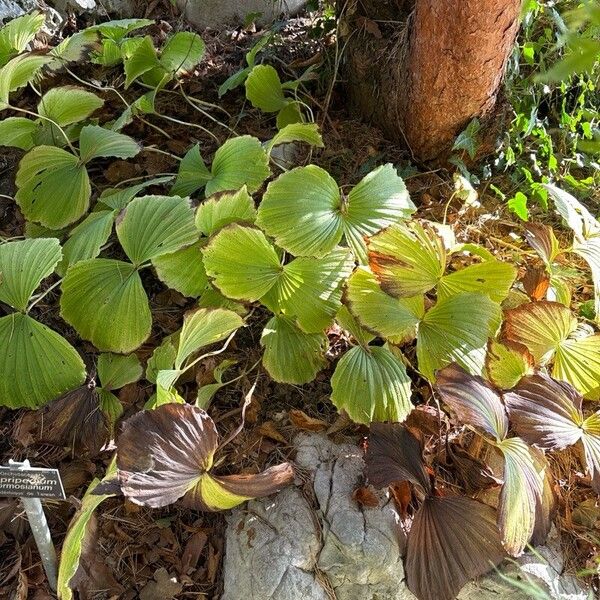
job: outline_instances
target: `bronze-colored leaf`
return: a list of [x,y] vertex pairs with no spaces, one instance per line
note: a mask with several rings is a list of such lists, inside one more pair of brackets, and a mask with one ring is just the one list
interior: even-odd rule
[[507,436],[508,428],[508,419],[499,394],[489,383],[479,376],[471,375],[457,364],[454,363],[438,371],[436,375],[436,388],[442,399],[456,414],[459,420],[463,423],[479,427],[489,434],[500,440]]
[[547,265],[551,264],[560,252],[559,242],[554,234],[552,227],[539,223],[527,223],[525,226],[525,231],[524,235],[527,242],[538,254]]
[[437,497],[431,496],[426,498],[414,519],[408,537],[406,568],[408,587],[419,600],[453,600],[468,581],[485,573],[500,563],[505,555],[502,546],[496,524],[496,514],[493,508],[470,498],[461,496],[451,497]]
[[581,438],[582,432],[581,426],[584,420],[581,410],[583,396],[568,383],[558,381],[542,373],[524,377],[512,391],[504,394],[504,399],[514,429],[527,443],[536,445],[545,450],[563,449],[574,444]]
[[125,496],[135,503],[155,507],[167,506],[180,498],[210,469],[218,443],[218,435],[213,421],[204,410],[186,404],[168,403],[151,410],[141,411],[125,421],[117,441],[117,462],[119,483]]
[[369,482],[377,488],[382,488],[401,481],[409,481],[419,486],[427,493],[432,493],[432,484],[426,469],[422,453],[422,447],[421,443],[410,430],[401,424],[371,423],[370,432],[365,460],[366,464],[366,475]]
[[352,495],[353,500],[359,505],[371,508],[375,508],[379,506],[379,499],[371,487],[367,486],[363,486],[355,489]]
[[471,494],[499,485],[503,482],[495,477],[490,467],[480,460],[472,456],[467,452],[458,446],[448,445],[448,455],[449,461],[456,471],[460,482],[468,493]]
[[63,395],[46,406],[41,412],[39,441],[60,446],[70,447],[76,453],[88,452],[92,455],[98,454],[102,448],[109,440],[109,429],[107,419],[101,408],[95,384],[91,382]]
[[525,291],[532,300],[537,301],[544,299],[550,284],[550,278],[545,269],[537,267],[528,267],[524,275],[521,280],[521,282]]
[[546,458],[542,451],[536,448],[531,448],[530,450],[539,471],[543,470],[544,472],[542,491],[536,503],[536,511],[535,524],[531,540],[531,544],[535,546],[544,544],[550,532],[557,509],[556,495],[554,492],[554,480]]

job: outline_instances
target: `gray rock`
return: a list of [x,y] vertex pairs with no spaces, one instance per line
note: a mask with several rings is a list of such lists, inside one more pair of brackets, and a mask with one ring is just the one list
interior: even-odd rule
[[135,0],[51,0],[51,4],[63,15],[73,12],[79,13],[84,12],[96,13],[100,16],[105,16],[110,15],[116,18],[125,18],[134,17],[136,12],[136,4]]
[[[303,434],[296,437],[297,463],[308,476],[302,487],[289,488],[274,497],[255,501],[233,511],[228,517],[224,566],[224,600],[415,600],[405,584],[401,554],[406,540],[397,525],[398,517],[392,503],[382,496],[379,508],[361,508],[352,500],[352,493],[361,483],[363,463],[360,451],[352,444],[334,444],[321,434]],[[513,561],[506,561],[499,570],[465,586],[458,600],[531,600],[587,600],[593,598],[579,580],[562,572],[564,562],[557,534],[553,532],[546,545]]]
[[256,20],[262,24],[270,22],[278,18],[280,14],[294,15],[305,6],[307,0],[177,0],[178,6],[189,22],[200,28],[211,27],[217,28],[226,25],[239,25],[243,23],[247,15],[260,13],[261,17]]
[[19,17],[34,9],[38,8],[38,3],[34,0],[0,0],[0,23]]

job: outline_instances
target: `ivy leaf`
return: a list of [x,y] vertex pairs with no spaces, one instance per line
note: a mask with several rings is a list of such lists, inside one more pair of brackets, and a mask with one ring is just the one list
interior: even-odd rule
[[90,341],[100,350],[121,353],[128,353],[139,347],[147,338],[151,332],[152,318],[148,302],[139,274],[133,265],[118,260],[97,258],[79,262],[69,268],[63,281],[60,304],[62,317],[75,328],[82,338]]
[[284,95],[281,81],[277,72],[272,66],[260,64],[254,67],[249,73],[245,81],[246,96],[253,106],[265,112],[277,112],[284,108],[288,102]]
[[143,196],[132,200],[120,215],[116,227],[117,235],[122,246],[130,260],[137,266],[166,254],[170,254],[197,241],[198,236],[194,223],[193,209],[187,199],[174,196]]
[[481,123],[477,118],[471,120],[465,130],[458,135],[453,145],[452,150],[459,150],[461,149],[466,151],[471,159],[474,159],[477,151],[478,145],[477,136],[481,128]]
[[524,345],[514,342],[505,341],[502,343],[492,339],[489,344],[485,363],[485,367],[489,380],[497,387],[501,389],[509,389],[515,386],[522,377],[531,373],[535,364],[535,360],[529,351]]
[[424,307],[424,297],[420,295],[408,298],[394,298],[383,292],[374,275],[365,268],[358,267],[348,280],[345,295],[347,304],[352,313],[356,316],[361,325],[381,337],[388,339],[395,344],[415,337],[418,324],[425,312]]
[[528,221],[529,217],[529,211],[527,206],[528,200],[527,196],[523,192],[518,191],[513,197],[508,200],[507,205],[510,210],[517,215],[520,219],[524,221]]
[[342,283],[349,275],[354,264],[351,254],[347,249],[337,248],[323,258],[317,259],[300,257],[283,266],[275,284],[260,301],[274,312],[280,312],[289,317],[295,317],[301,329],[308,333],[318,333],[330,324],[341,305]]
[[503,440],[508,432],[508,418],[503,404],[499,394],[481,377],[472,375],[456,364],[452,364],[437,372],[436,377],[436,388],[441,398],[456,414],[460,422],[476,426],[498,440]]
[[338,410],[345,410],[354,422],[367,424],[373,421],[404,421],[413,408],[411,401],[411,381],[406,372],[404,364],[389,348],[372,346],[366,348],[356,346],[344,354],[338,363],[331,379],[332,392],[331,400]]
[[227,296],[234,299],[240,299],[254,301],[262,297],[275,285],[282,271],[279,258],[274,248],[260,230],[237,224],[231,224],[219,231],[209,242],[203,250],[205,268],[208,275],[214,278],[215,285]]
[[253,193],[258,190],[270,173],[268,156],[258,139],[248,135],[228,139],[216,152],[211,167],[212,178],[206,183],[205,194],[209,196],[217,192],[228,190],[237,190],[246,185],[248,192]]
[[109,353],[104,353],[99,355],[97,365],[98,376],[102,387],[106,390],[115,390],[123,387],[140,379],[143,371],[141,363],[135,354],[125,355],[120,355]]
[[120,133],[95,125],[88,125],[82,128],[79,139],[80,155],[82,163],[86,163],[95,158],[106,157],[114,157],[124,159],[131,158],[137,155],[141,149],[140,144],[130,137]]
[[403,182],[391,164],[380,166],[369,174],[348,194],[347,202],[343,203],[337,184],[326,171],[313,165],[295,168],[283,174],[269,184],[258,210],[257,222],[267,233],[275,238],[277,244],[297,256],[308,256],[321,257],[328,253],[339,243],[344,235],[355,254],[362,259],[366,258],[363,237],[372,234],[393,223],[410,216],[414,209]]
[[14,313],[0,318],[0,346],[3,350],[0,354],[0,405],[12,408],[39,408],[47,402],[80,385],[85,378],[85,365],[77,352],[63,337],[25,314]]
[[201,296],[208,284],[208,277],[205,271],[202,256],[202,250],[204,242],[199,241],[169,254],[162,255],[151,260],[158,278],[170,288],[174,289],[185,296],[197,298]]
[[424,294],[436,286],[445,272],[446,252],[442,239],[430,228],[425,227],[419,223],[415,222],[408,225],[393,225],[372,237],[368,241],[368,257],[370,267],[380,283],[383,291],[394,297],[407,297]]
[[93,113],[104,105],[104,100],[93,93],[76,86],[64,86],[62,87],[53,87],[43,95],[38,105],[38,113],[50,119],[62,127],[85,120]]
[[455,361],[472,374],[481,374],[484,366],[488,339],[494,335],[501,322],[501,311],[499,305],[491,301],[486,294],[457,294],[439,302],[425,314],[418,327],[417,346],[417,354],[419,369],[427,378],[433,381],[435,371]]
[[60,229],[78,220],[88,210],[91,193],[91,187],[87,171],[77,156],[59,148],[41,145],[34,148],[24,156],[20,163],[15,180],[17,188],[15,199],[25,217],[29,220],[38,222],[51,229]]
[[273,379],[278,382],[299,385],[310,382],[316,377],[317,373],[325,367],[327,363],[324,356],[328,343],[327,337],[322,333],[306,333],[297,327],[292,320],[283,316],[273,316],[266,325],[261,336],[261,344],[264,348],[263,365]]
[[196,214],[195,222],[197,227],[203,235],[209,237],[228,224],[235,222],[244,222],[253,223],[256,216],[256,210],[252,199],[245,185],[239,190],[234,192],[222,192],[214,195],[207,199],[199,205]]
[[0,121],[0,138],[2,146],[15,147],[25,150],[31,149],[34,144],[33,137],[38,128],[38,124],[34,121],[30,119],[21,117],[10,117]]
[[175,362],[176,369],[181,369],[186,359],[201,348],[225,339],[244,324],[242,318],[233,311],[225,309],[209,309],[201,308],[185,315],[183,326],[180,333],[178,347]]
[[33,293],[44,279],[53,273],[62,256],[59,240],[52,238],[39,238],[14,241],[0,244],[0,300],[20,311],[25,311]]

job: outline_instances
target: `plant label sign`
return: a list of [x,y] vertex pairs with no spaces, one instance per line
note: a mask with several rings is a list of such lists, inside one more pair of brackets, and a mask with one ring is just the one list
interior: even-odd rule
[[41,498],[62,499],[66,498],[61,478],[58,469],[23,467],[18,468],[2,466],[0,469],[0,497]]

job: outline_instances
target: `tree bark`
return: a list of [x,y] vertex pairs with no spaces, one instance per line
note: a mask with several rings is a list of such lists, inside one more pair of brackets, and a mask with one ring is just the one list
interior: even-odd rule
[[405,142],[416,159],[423,161],[439,161],[447,157],[455,138],[473,118],[477,117],[486,125],[482,130],[490,139],[495,133],[489,125],[496,119],[497,103],[503,75],[519,26],[520,0],[340,0],[340,37],[345,59],[344,70],[350,102],[363,117],[380,126],[389,138]]

